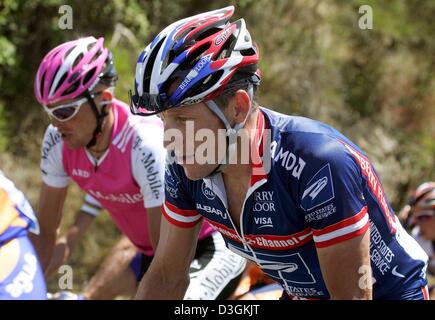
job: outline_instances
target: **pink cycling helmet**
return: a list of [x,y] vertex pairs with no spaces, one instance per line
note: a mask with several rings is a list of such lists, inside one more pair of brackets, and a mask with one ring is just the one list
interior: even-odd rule
[[55,103],[62,100],[74,99],[83,94],[90,91],[98,83],[101,78],[108,77],[116,78],[116,73],[113,68],[113,59],[108,49],[103,46],[104,38],[86,37],[64,43],[51,50],[43,59],[36,74],[34,85],[34,94],[39,103],[45,105]]

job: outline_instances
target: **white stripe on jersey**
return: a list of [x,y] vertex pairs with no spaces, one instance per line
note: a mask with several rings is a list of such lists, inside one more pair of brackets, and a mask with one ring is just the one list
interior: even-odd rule
[[166,203],[163,203],[164,209],[167,214],[173,219],[180,222],[189,223],[197,221],[203,217],[199,214],[194,216],[185,217],[176,213],[172,211],[167,207]]
[[367,222],[368,224],[369,215],[366,213],[362,219],[353,224],[338,230],[336,230],[326,234],[318,236],[313,236],[314,241],[317,242],[321,242],[330,240],[356,231],[360,229],[366,225]]

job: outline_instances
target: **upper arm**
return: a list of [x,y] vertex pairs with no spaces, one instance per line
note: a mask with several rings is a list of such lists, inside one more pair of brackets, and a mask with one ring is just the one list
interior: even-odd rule
[[148,208],[147,211],[148,232],[151,243],[154,250],[157,248],[158,240],[159,242],[159,234],[161,218],[162,214],[161,207],[154,207],[152,208]]
[[302,188],[299,195],[300,206],[306,222],[312,230],[313,238],[317,251],[322,274],[329,292],[332,298],[340,297],[345,298],[366,297],[370,296],[371,286],[361,287],[360,280],[364,272],[370,271],[370,281],[371,279],[369,245],[370,235],[368,231],[370,224],[367,204],[364,195],[364,183],[359,166],[341,144],[336,142],[325,142],[317,153],[315,158],[311,159],[311,170],[307,170],[301,177]]
[[325,151],[318,152],[317,157],[306,160],[312,165],[304,171],[300,182],[302,187],[298,196],[304,220],[312,230],[316,248],[326,248],[361,235],[369,228],[369,220],[367,203],[364,194],[364,182],[358,165],[353,159],[351,155],[346,152],[345,147],[336,142],[330,142],[323,145]]
[[40,226],[41,234],[55,233],[60,223],[63,207],[67,192],[67,187],[62,188],[58,188],[52,187],[43,182],[41,187],[40,194],[38,212],[38,221]]
[[332,299],[372,299],[372,276],[370,264],[369,244],[370,238],[370,232],[366,231],[365,233],[349,240],[327,247],[317,249],[318,258],[324,280]]
[[160,225],[160,232],[159,243],[153,259],[161,272],[165,275],[165,278],[169,280],[172,278],[182,278],[187,276],[189,271],[189,267],[195,253],[198,236],[201,225],[200,223],[193,227],[189,228],[182,228],[175,225],[163,218]]
[[198,236],[202,223],[202,217],[196,210],[193,200],[190,195],[185,189],[181,174],[175,167],[168,165],[165,171],[165,201],[162,208],[164,218],[160,221],[160,231],[159,242],[154,260],[155,259],[172,270],[178,270],[183,274],[187,275],[190,263],[195,253]]
[[38,213],[38,219],[41,229],[41,233],[54,233],[59,225],[62,211],[66,195],[69,178],[63,166],[62,153],[62,142],[60,134],[56,128],[50,125],[45,132],[44,138],[41,149],[41,160],[40,165],[42,173],[42,178],[43,182],[41,186],[40,193]]
[[46,185],[57,188],[63,188],[67,186],[69,182],[69,177],[66,172],[63,166],[62,154],[62,150],[63,142],[60,134],[56,128],[51,125],[49,125],[45,133],[41,148],[41,157],[40,166],[42,174],[42,179]]

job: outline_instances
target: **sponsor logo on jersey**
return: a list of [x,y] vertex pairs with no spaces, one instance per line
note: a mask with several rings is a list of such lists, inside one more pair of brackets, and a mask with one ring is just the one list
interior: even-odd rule
[[315,210],[315,211],[305,215],[305,221],[308,223],[314,221],[321,220],[335,213],[336,213],[336,206],[333,205],[335,204],[330,204]]
[[78,169],[73,169],[72,171],[72,175],[75,176],[81,177],[84,178],[89,178],[90,176],[90,172],[86,170]]
[[55,132],[54,129],[51,133],[50,131],[46,140],[45,138],[41,149],[41,155],[42,159],[47,159],[51,149],[58,143],[61,141],[61,134],[56,130]]
[[294,285],[314,284],[317,282],[307,264],[302,257],[300,253],[287,254],[283,255],[278,255],[269,253],[263,254],[256,251],[255,258],[250,251],[241,247],[229,243],[228,248],[232,251],[246,258],[255,261],[259,266],[260,264],[262,270],[273,279],[281,283],[284,288]]
[[156,161],[152,153],[147,153],[143,152],[142,155],[141,162],[143,165],[146,171],[146,178],[148,182],[148,184],[155,198],[155,199],[159,199],[161,197],[162,181],[158,171],[156,167]]
[[273,200],[274,191],[256,191],[254,194],[253,212],[274,212],[276,211],[275,206],[275,204]]
[[90,195],[97,199],[128,204],[134,204],[143,201],[143,196],[141,193],[133,194],[124,193],[120,194],[113,194],[113,193],[105,195],[103,194],[99,191],[90,190],[86,190]]
[[240,262],[241,258],[234,254],[227,254],[210,262],[213,266],[208,270],[204,277],[201,277],[201,287],[205,289],[204,296],[200,298],[207,299],[214,299],[218,296],[220,292],[226,285],[229,281],[242,272],[241,267],[245,265]]
[[203,205],[199,203],[197,203],[196,206],[197,209],[205,211],[205,212],[215,214],[219,216],[223,219],[227,219],[227,214],[218,209],[205,205]]
[[207,187],[205,182],[203,180],[201,187],[202,192],[205,197],[210,200],[214,200],[216,196],[216,195],[211,189]]
[[396,222],[394,214],[390,210],[385,193],[379,180],[369,160],[364,156],[347,144],[342,142],[356,160],[361,168],[363,174],[366,178],[369,187],[373,194],[376,198],[383,211],[392,233],[396,233]]
[[391,268],[391,263],[395,255],[389,247],[382,238],[382,236],[375,224],[371,220],[370,225],[370,253],[372,265],[372,268],[377,268],[382,275],[385,275]]
[[5,289],[11,296],[15,298],[19,298],[23,293],[29,293],[33,291],[33,280],[35,277],[37,269],[37,261],[36,257],[32,254],[26,253],[23,258],[25,262],[21,270],[18,274],[13,280],[12,283],[8,284]]
[[274,226],[271,218],[269,217],[254,217],[254,221],[256,225],[261,225],[257,228],[261,229],[262,228],[266,228],[268,227],[273,228]]
[[278,151],[276,150],[277,146],[277,142],[273,141],[271,144],[271,154],[274,161],[278,163],[284,168],[288,171],[292,173],[292,176],[299,180],[302,172],[306,164],[306,163],[302,158],[297,156],[288,150],[284,150],[282,146]]
[[171,172],[168,168],[168,166],[165,166],[165,188],[169,195],[173,198],[178,198],[178,186],[180,182],[180,178],[174,173]]
[[234,229],[229,228],[222,224],[218,223],[215,221],[209,220],[209,223],[213,225],[215,229],[222,233],[223,236],[231,239],[240,243],[243,242],[255,248],[277,250],[286,250],[293,249],[302,245],[312,240],[312,234],[309,228],[293,234],[289,235],[261,235],[249,234],[244,236],[244,239],[241,239],[237,234]]
[[329,162],[319,170],[310,180],[306,185],[303,192],[301,202],[301,207],[306,211],[308,211],[327,203],[332,200],[333,200],[335,196],[331,171]]

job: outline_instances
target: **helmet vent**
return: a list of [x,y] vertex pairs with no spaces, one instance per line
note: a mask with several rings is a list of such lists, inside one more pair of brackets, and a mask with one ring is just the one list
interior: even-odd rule
[[79,85],[79,81],[77,81],[74,83],[61,94],[64,96],[65,96],[73,92],[78,89]]
[[75,68],[83,58],[84,57],[83,53],[80,53],[76,58],[73,63],[72,68]]
[[[70,47],[72,48],[68,49],[64,56],[64,58],[68,57],[70,53],[74,50],[75,47]],[[59,50],[55,55],[53,58],[57,56],[61,51]]]
[[40,96],[43,97],[44,88],[45,82],[46,72],[44,72],[41,78],[40,83]]
[[209,49],[210,45],[209,43],[205,43],[199,47],[189,56],[180,64],[179,69],[182,70],[191,69],[199,60],[202,56],[203,53]]
[[152,71],[152,67],[156,58],[157,55],[165,39],[165,37],[163,37],[155,47],[152,51],[148,61],[152,62],[153,63],[148,63],[144,72],[143,87],[143,92],[149,92],[150,84],[150,80]]
[[87,84],[92,78],[95,74],[96,70],[96,67],[93,68],[87,72],[87,73],[83,80],[83,85],[86,86]]

